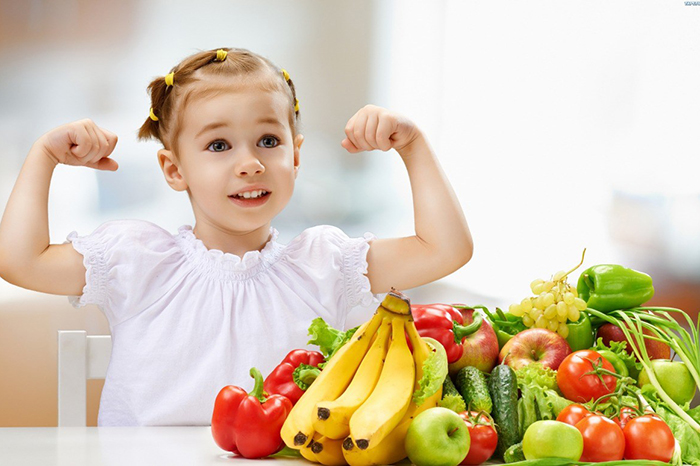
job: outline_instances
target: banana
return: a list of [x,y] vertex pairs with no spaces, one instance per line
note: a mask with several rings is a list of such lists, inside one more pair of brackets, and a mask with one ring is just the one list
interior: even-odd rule
[[[404,444],[407,431],[413,419],[419,414],[427,409],[437,406],[442,396],[442,387],[437,392],[429,397],[419,407],[412,401],[403,417],[396,428],[389,433],[377,446],[364,450],[357,449],[349,436],[343,443],[343,455],[350,466],[364,466],[394,464],[405,458],[406,454]],[[419,382],[423,376],[423,364],[434,350],[420,337],[413,322],[408,322],[406,327],[409,338],[414,349],[413,354],[416,365],[414,391],[419,388]]]
[[313,443],[313,439],[311,439],[308,444],[303,446],[299,449],[300,453],[303,457],[309,461],[316,463],[320,462],[319,461],[316,456],[316,454],[312,451],[311,447]]
[[365,402],[372,392],[380,376],[387,352],[389,336],[392,329],[390,317],[386,316],[383,321],[376,337],[347,389],[341,396],[333,401],[322,401],[316,404],[316,416],[313,421],[313,428],[320,434],[331,439],[343,439],[349,435],[349,421],[354,412]]
[[316,433],[311,443],[311,450],[315,456],[316,460],[322,464],[328,466],[336,466],[347,465],[347,462],[344,457],[342,451],[342,440],[331,439]]
[[313,421],[316,416],[315,407],[317,402],[323,400],[334,400],[343,393],[349,384],[365,355],[372,340],[383,320],[385,313],[377,311],[373,317],[359,328],[348,342],[343,345],[327,363],[316,379],[293,407],[283,425],[280,433],[282,439],[289,448],[300,449],[312,439],[314,432]]
[[350,419],[349,424],[351,440],[357,448],[365,450],[379,444],[399,423],[408,409],[413,393],[415,373],[415,362],[407,343],[404,331],[405,325],[410,320],[410,315],[400,315],[394,314],[392,321],[392,338],[380,377],[371,395],[355,412]]

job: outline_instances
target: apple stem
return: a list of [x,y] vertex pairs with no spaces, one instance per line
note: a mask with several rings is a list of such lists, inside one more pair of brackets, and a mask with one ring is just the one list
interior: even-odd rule
[[458,430],[460,429],[457,427],[455,428],[449,432],[448,431],[448,436],[450,437]]

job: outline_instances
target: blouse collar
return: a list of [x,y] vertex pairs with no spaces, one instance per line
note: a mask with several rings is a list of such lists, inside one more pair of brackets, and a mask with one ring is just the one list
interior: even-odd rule
[[216,268],[234,272],[251,272],[261,266],[268,264],[276,260],[283,246],[276,242],[279,234],[275,228],[270,227],[270,238],[261,250],[256,250],[248,251],[241,257],[231,253],[226,253],[217,249],[208,249],[200,239],[195,236],[192,226],[188,225],[184,225],[178,228],[178,236],[186,246],[187,251],[189,256],[197,262],[206,263]]

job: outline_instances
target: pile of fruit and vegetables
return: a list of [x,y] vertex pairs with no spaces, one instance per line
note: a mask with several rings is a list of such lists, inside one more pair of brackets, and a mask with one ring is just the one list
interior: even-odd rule
[[318,317],[310,325],[311,343],[320,351],[294,350],[264,379],[258,369],[250,369],[256,385],[250,393],[236,386],[223,387],[216,400],[211,424],[215,442],[223,449],[246,458],[299,456],[322,465],[381,465],[409,461],[418,466],[446,466],[507,463],[517,465],[700,465],[700,407],[689,408],[700,382],[700,326],[680,309],[644,306],[654,293],[651,276],[613,263],[596,265],[582,271],[574,287],[568,277],[584,263],[530,284],[532,295],[504,310],[457,304],[413,305],[399,290],[388,293],[370,320],[349,331],[334,330]]

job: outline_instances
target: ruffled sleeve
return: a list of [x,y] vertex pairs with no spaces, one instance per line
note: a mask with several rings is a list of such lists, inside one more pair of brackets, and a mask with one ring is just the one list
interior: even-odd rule
[[378,296],[372,295],[370,282],[367,276],[368,267],[367,256],[370,246],[370,242],[376,238],[372,233],[366,233],[361,237],[351,238],[336,226],[322,225],[307,229],[289,244],[286,260],[304,271],[305,280],[308,286],[329,311],[336,315],[336,325],[342,327],[349,312],[356,307],[376,306]]
[[86,269],[85,284],[82,295],[68,297],[71,303],[76,309],[91,303],[99,306],[113,326],[131,317],[146,307],[156,298],[165,293],[175,277],[173,273],[183,262],[183,255],[172,235],[160,227],[147,221],[133,220],[107,221],[90,234],[81,237],[75,230],[68,235],[66,243],[71,243],[75,250],[83,255],[83,263]]

